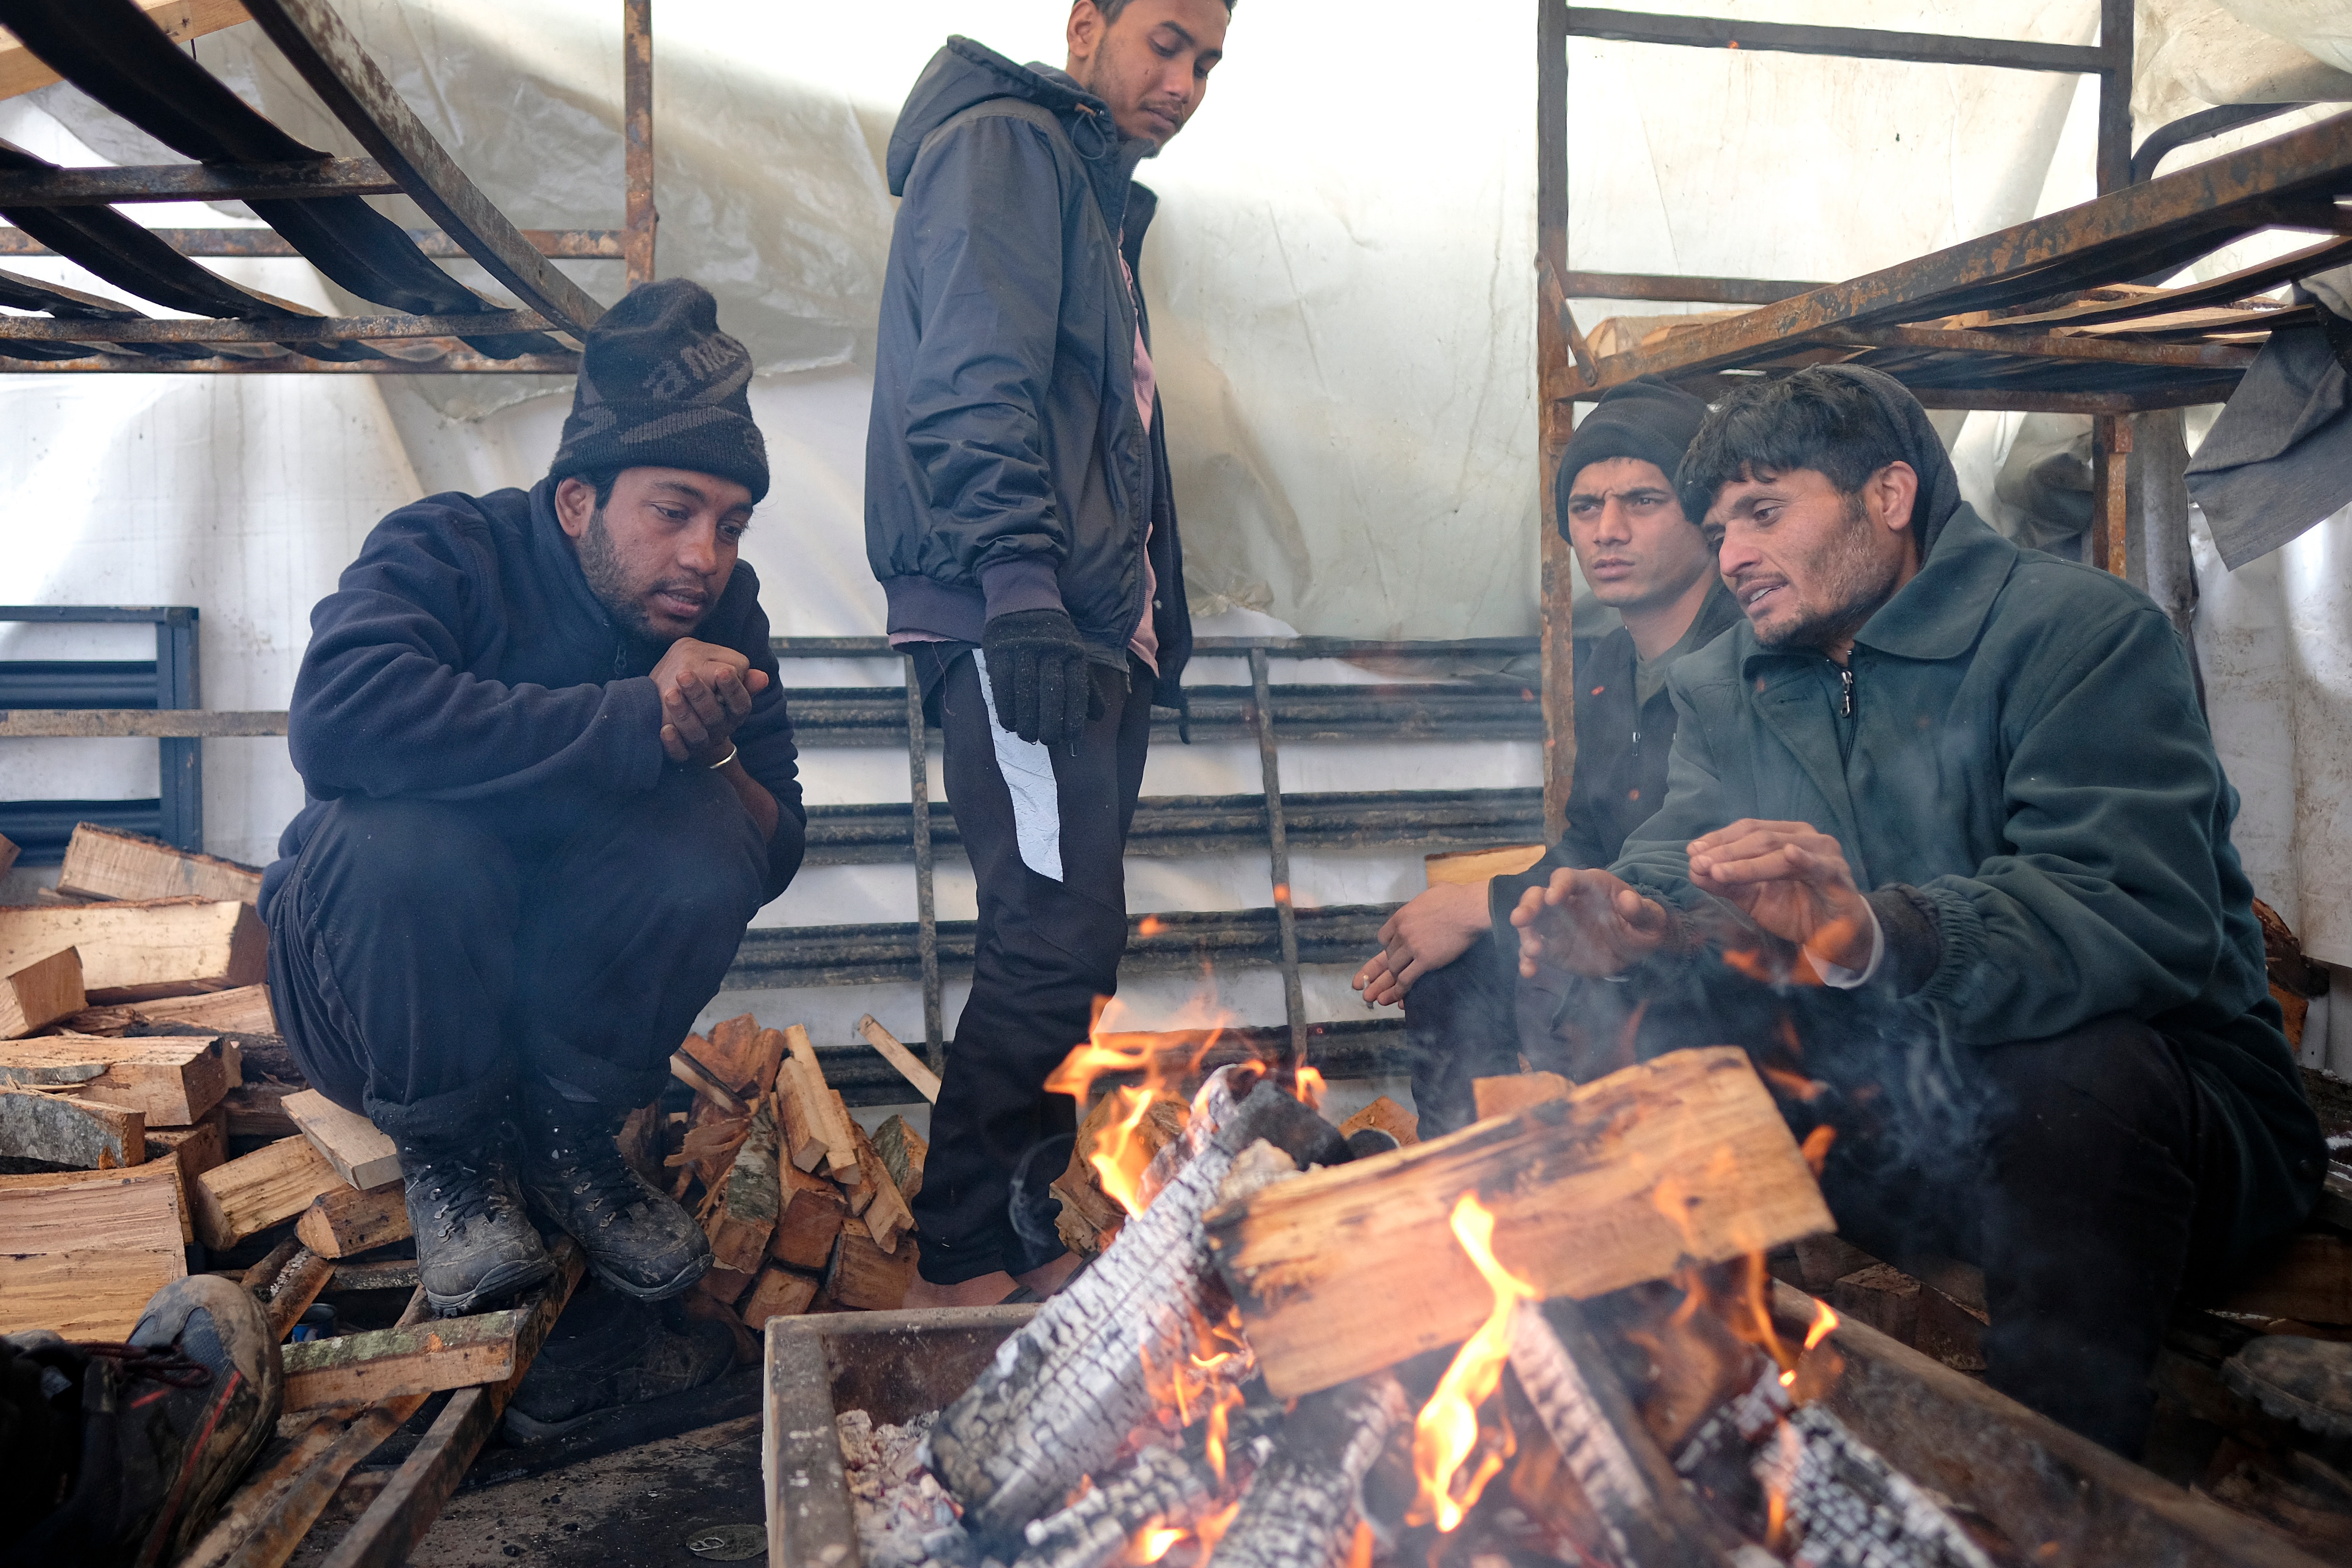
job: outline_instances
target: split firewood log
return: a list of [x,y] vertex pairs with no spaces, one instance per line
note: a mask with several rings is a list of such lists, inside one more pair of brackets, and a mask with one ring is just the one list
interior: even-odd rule
[[1360,1485],[1386,1446],[1392,1427],[1410,1418],[1410,1402],[1394,1375],[1382,1373],[1300,1398],[1275,1439],[1272,1451],[1249,1481],[1238,1511],[1212,1556],[1215,1568],[1336,1568],[1347,1555],[1360,1522]]
[[1224,1313],[1226,1302],[1211,1272],[1202,1219],[1243,1152],[1262,1139],[1297,1163],[1343,1160],[1347,1150],[1334,1128],[1267,1080],[1227,1067],[1213,1074],[1198,1098],[1184,1139],[1162,1151],[1151,1175],[1164,1176],[1142,1214],[1127,1221],[1117,1242],[1005,1343],[971,1387],[941,1414],[928,1440],[929,1466],[963,1505],[965,1526],[986,1542],[1016,1542],[1024,1525],[1059,1505],[1080,1478],[1101,1470],[1157,1406],[1151,1366],[1171,1369],[1207,1346],[1207,1323]]
[[1013,1568],[1102,1568],[1123,1555],[1131,1534],[1150,1524],[1187,1530],[1209,1509],[1218,1489],[1218,1479],[1206,1461],[1168,1446],[1153,1445],[1140,1449],[1128,1466],[1093,1487],[1075,1503],[1024,1527],[1027,1548]]

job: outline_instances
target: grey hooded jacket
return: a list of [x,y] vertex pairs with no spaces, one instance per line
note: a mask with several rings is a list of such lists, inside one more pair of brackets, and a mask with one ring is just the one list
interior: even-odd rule
[[867,450],[866,514],[868,559],[887,596],[890,629],[977,643],[989,617],[1058,605],[1101,657],[1121,663],[1155,576],[1160,705],[1181,706],[1178,682],[1192,643],[1159,410],[1147,434],[1136,405],[1133,351],[1142,308],[1121,269],[1121,246],[1132,269],[1154,199],[1130,178],[1143,146],[1120,142],[1107,107],[1058,70],[1018,64],[958,36],[933,57],[911,91],[888,144],[888,188],[900,197],[884,287]]

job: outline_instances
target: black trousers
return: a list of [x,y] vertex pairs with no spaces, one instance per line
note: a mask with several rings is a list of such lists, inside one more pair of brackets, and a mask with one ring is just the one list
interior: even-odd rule
[[1985,1048],[1945,1048],[1866,993],[1777,990],[1721,970],[1695,979],[1689,966],[1647,965],[1624,983],[1518,979],[1478,950],[1418,981],[1406,998],[1417,1103],[1427,1082],[1435,1103],[1422,1103],[1423,1135],[1466,1122],[1470,1077],[1518,1070],[1495,1038],[1506,1007],[1516,1012],[1521,1050],[1532,1065],[1585,1081],[1636,1059],[1694,1044],[1737,1043],[1783,1076],[1768,1079],[1800,1136],[1825,1122],[1836,1131],[1821,1183],[1842,1237],[1888,1261],[1936,1253],[1979,1265],[1986,1275],[1988,1381],[2014,1399],[2129,1457],[2143,1447],[2154,1400],[2148,1379],[2175,1304],[2221,1287],[2244,1250],[2231,1226],[2241,1184],[2241,1155],[2224,1111],[2177,1047],[2139,1019],[2111,1015],[2057,1036]]
[[1073,1099],[1044,1092],[1045,1079],[1088,1033],[1096,998],[1114,995],[1127,934],[1123,850],[1140,788],[1150,732],[1151,674],[1138,660],[1126,670],[1092,666],[1104,710],[1074,744],[1047,751],[992,726],[976,658],[959,651],[929,679],[943,736],[945,789],[977,883],[978,930],[972,989],[956,1026],[936,1107],[923,1186],[912,1207],[921,1243],[920,1274],[935,1284],[952,1284],[1001,1269],[1018,1275],[1063,1252],[1053,1224],[1059,1204],[1045,1190],[1066,1164],[1076,1117]]
[[294,1053],[314,1087],[396,1137],[429,1140],[480,1136],[526,1072],[567,1084],[609,1108],[646,1104],[660,1092],[670,1056],[717,989],[762,897],[767,851],[751,817],[726,782],[709,771],[670,768],[652,792],[563,803],[479,804],[411,799],[341,799],[327,811],[268,907],[272,998]]

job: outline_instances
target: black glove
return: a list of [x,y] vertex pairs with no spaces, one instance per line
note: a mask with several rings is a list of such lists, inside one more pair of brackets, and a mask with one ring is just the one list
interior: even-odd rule
[[987,621],[983,629],[982,646],[998,723],[1024,740],[1053,746],[1075,741],[1089,720],[1101,716],[1104,708],[1090,674],[1086,648],[1067,612],[1057,608],[1010,612]]

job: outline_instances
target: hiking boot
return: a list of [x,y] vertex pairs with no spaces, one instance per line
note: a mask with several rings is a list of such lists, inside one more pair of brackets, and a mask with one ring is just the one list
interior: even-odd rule
[[461,1147],[454,1142],[398,1140],[407,1211],[416,1246],[421,1281],[430,1306],[443,1316],[469,1314],[482,1303],[533,1288],[551,1276],[554,1268],[518,1190],[499,1138],[490,1134],[483,1146]]
[[547,1217],[579,1241],[594,1275],[615,1289],[642,1301],[658,1301],[682,1293],[702,1277],[713,1260],[705,1232],[679,1205],[627,1167],[614,1141],[628,1111],[571,1099],[546,1083],[534,1083],[524,1091],[524,1186]]
[[508,1406],[504,1419],[507,1439],[519,1444],[543,1441],[576,1429],[598,1412],[698,1388],[721,1377],[735,1363],[734,1337],[722,1322],[688,1320],[680,1326],[664,1321],[669,1310],[593,1283],[583,1286],[537,1354]]
[[282,1396],[281,1359],[260,1305],[240,1285],[202,1274],[175,1281],[152,1298],[126,1343],[68,1343],[48,1333],[14,1336],[9,1348],[44,1368],[43,1384],[57,1412],[78,1408],[78,1458],[70,1491],[53,1511],[31,1522],[7,1556],[11,1563],[150,1568],[181,1558],[274,1430]]
[[2221,1372],[2225,1385],[2271,1415],[2324,1437],[2352,1437],[2352,1343],[2331,1342],[2273,1333],[2254,1340],[2224,1363]]

